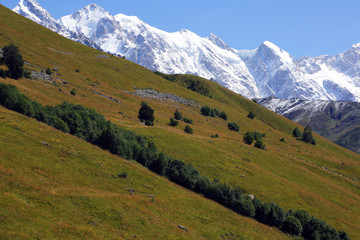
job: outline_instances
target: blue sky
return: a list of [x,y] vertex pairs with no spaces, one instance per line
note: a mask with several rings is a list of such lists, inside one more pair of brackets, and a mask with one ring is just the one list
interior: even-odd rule
[[[352,44],[360,42],[360,1],[356,0],[271,0],[183,0],[179,1],[175,0],[73,0],[39,0],[37,1],[57,19],[62,16],[70,14],[88,4],[95,3],[103,7],[113,14],[122,13],[128,15],[135,15],[154,27],[170,32],[177,31],[184,28],[190,30],[203,37],[207,36],[211,33],[216,34],[232,47],[236,49],[254,49],[267,39],[292,54],[295,58],[306,55],[313,56],[325,54],[335,55],[350,48]],[[0,3],[10,8],[16,6],[18,0],[0,0]]]

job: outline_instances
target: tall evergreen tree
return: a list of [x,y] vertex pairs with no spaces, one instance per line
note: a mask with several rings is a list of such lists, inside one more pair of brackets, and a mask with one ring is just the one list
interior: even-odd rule
[[145,125],[152,126],[155,119],[154,115],[154,111],[150,106],[149,107],[145,101],[142,101],[141,104],[141,108],[139,109],[139,113],[138,118],[143,122],[145,122]]
[[10,77],[16,79],[20,78],[23,76],[24,68],[23,70],[24,61],[21,55],[20,55],[18,47],[11,43],[10,45],[4,47],[3,50],[3,56],[2,61],[8,68]]

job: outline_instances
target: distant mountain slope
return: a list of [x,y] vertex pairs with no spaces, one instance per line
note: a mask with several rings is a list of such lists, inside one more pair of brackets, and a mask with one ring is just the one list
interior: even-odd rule
[[[94,4],[90,4],[70,15],[62,17],[59,21],[55,21],[45,10],[38,10],[42,7],[34,0],[21,0],[15,11],[47,27],[64,35],[69,35],[69,32],[80,34],[75,39],[86,37],[106,51],[124,56],[128,59],[147,68],[169,74],[177,73],[198,75],[214,81],[231,90],[248,98],[262,98],[270,96],[275,96],[281,98],[295,98],[331,100],[360,101],[360,44],[355,45],[348,51],[335,56],[305,57],[295,60],[290,54],[271,43],[266,41],[254,50],[235,50],[214,34],[203,38],[188,30],[182,30],[171,34],[148,25],[137,17],[120,14],[113,16],[103,8]],[[66,32],[63,28],[71,30]]]
[[360,153],[360,103],[356,102],[332,101],[320,101],[296,99],[284,99],[272,98],[259,99],[258,103],[271,110],[304,126],[308,124],[312,127],[315,132],[324,137],[344,147],[354,151]]

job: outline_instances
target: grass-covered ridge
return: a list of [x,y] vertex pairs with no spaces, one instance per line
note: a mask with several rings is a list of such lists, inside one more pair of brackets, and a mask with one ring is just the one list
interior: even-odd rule
[[[211,181],[206,176],[201,176],[197,170],[190,164],[186,164],[181,160],[173,158],[163,153],[159,153],[156,147],[152,142],[148,143],[140,136],[118,127],[91,109],[85,108],[80,105],[74,105],[66,103],[53,107],[47,106],[45,107],[37,102],[31,100],[17,90],[16,86],[0,83],[0,104],[10,109],[38,120],[56,128],[64,132],[69,133],[85,140],[91,143],[129,160],[135,160],[144,166],[161,176],[165,176],[172,181],[190,190],[201,194],[242,215],[253,218],[263,223],[279,228],[284,232],[296,236],[302,235],[306,239],[327,238],[343,240],[349,239],[346,233],[342,231],[337,231],[323,221],[310,216],[306,211],[300,210],[295,212],[291,211],[287,212],[277,204],[271,203],[263,203],[257,198],[252,199],[244,194],[240,189],[233,189],[217,180]],[[142,101],[142,108],[145,106],[149,107]]]
[[[311,215],[324,220],[337,229],[345,230],[353,240],[360,238],[360,197],[359,182],[350,179],[358,180],[360,173],[360,156],[338,146],[316,135],[317,146],[306,144],[292,137],[292,132],[295,127],[301,127],[222,87],[208,80],[212,98],[206,97],[156,75],[146,69],[123,59],[110,56],[106,58],[99,58],[103,53],[70,41],[0,6],[0,47],[13,42],[18,47],[26,62],[31,63],[24,68],[38,71],[57,68],[56,74],[61,80],[56,79],[51,83],[38,79],[20,79],[16,81],[9,79],[0,79],[1,82],[14,84],[26,95],[44,105],[56,105],[67,102],[93,109],[115,124],[144,136],[150,141],[155,143],[160,151],[194,166],[201,174],[212,179],[216,178],[234,188],[242,188],[248,194],[252,194],[264,202],[276,202],[286,210],[293,209],[304,209]],[[226,112],[228,120],[202,116],[199,108],[171,102],[137,97],[123,91],[134,91],[134,88],[146,89],[151,88],[159,92],[174,94],[197,102],[202,106],[207,106]],[[140,103],[145,100],[155,111],[155,127],[144,127],[137,118]],[[243,143],[243,137],[245,133],[256,131],[265,134],[266,152]],[[181,122],[175,127],[167,125],[176,109],[193,121],[192,127],[195,132],[191,135],[184,132],[185,123]],[[233,121],[241,127],[239,132],[229,131],[226,125]],[[257,116],[253,119],[246,118],[251,110]],[[271,239],[273,235],[262,235],[261,239]],[[112,97],[121,103],[112,101],[102,96]],[[71,89],[76,89],[76,96],[70,95]],[[279,141],[284,138],[284,142]]]

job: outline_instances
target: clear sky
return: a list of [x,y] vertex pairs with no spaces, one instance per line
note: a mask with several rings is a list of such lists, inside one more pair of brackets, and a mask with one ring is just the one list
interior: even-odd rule
[[[236,49],[254,49],[266,40],[270,41],[292,54],[295,58],[306,55],[313,56],[327,54],[334,55],[350,48],[352,44],[360,42],[360,0],[354,0],[218,0],[105,0],[39,0],[37,1],[57,19],[62,16],[70,14],[88,4],[95,3],[101,6],[114,15],[118,13],[137,16],[147,23],[155,27],[169,32],[173,32],[183,29],[188,29],[203,37],[213,33],[223,39],[227,44]],[[9,8],[14,8],[19,0],[0,0],[0,3]]]

